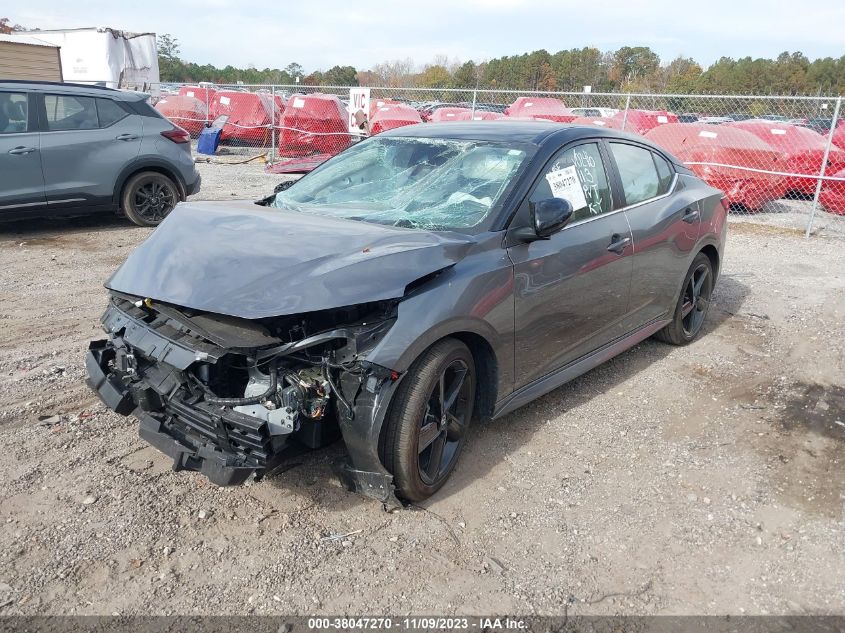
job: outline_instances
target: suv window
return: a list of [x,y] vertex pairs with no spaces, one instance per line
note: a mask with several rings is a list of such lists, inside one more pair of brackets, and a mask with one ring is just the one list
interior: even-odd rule
[[16,93],[0,92],[0,134],[27,132],[28,110],[27,94],[23,93]]
[[100,128],[108,127],[129,115],[119,104],[110,99],[100,98],[96,98],[96,103]]
[[626,204],[630,205],[645,201],[659,195],[660,189],[660,181],[655,163],[654,154],[650,150],[632,145],[617,143],[610,143],[610,148],[616,162],[623,188]]
[[668,192],[673,180],[673,172],[667,161],[656,153],[652,153],[653,158],[657,169],[659,181],[658,195],[662,195]]
[[599,148],[596,143],[586,143],[564,151],[556,156],[529,197],[530,201],[535,202],[554,197],[561,197],[573,204],[574,212],[571,222],[606,213],[612,209],[611,191]]
[[91,97],[68,95],[45,95],[44,99],[45,103],[48,131],[86,130],[99,128],[95,99]]

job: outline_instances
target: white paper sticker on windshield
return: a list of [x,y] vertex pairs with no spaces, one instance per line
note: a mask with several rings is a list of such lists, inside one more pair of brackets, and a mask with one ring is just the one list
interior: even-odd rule
[[581,183],[575,166],[570,166],[559,170],[546,173],[545,177],[550,185],[553,197],[565,199],[570,202],[574,210],[578,210],[588,206]]
[[295,98],[293,101],[293,107],[296,108],[304,108],[305,103],[303,98]]
[[446,113],[446,117],[455,117],[455,113]]
[[786,135],[787,131],[784,129],[776,129],[776,128],[770,130],[773,135]]
[[224,105],[229,105],[230,103],[230,98],[226,96],[221,96],[220,99],[220,103]]
[[186,94],[189,97],[194,97],[195,95],[196,94],[192,91],[187,91]]
[[708,138],[717,138],[718,134],[717,133],[703,130],[699,132],[699,136],[701,137]]
[[668,117],[664,115],[658,115],[657,118],[658,123],[663,124],[669,123],[668,122]]
[[533,102],[528,102],[524,104],[524,107],[532,107],[534,105]]

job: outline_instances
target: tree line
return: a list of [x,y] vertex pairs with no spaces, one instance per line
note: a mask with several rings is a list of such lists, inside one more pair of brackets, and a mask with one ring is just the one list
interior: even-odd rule
[[292,63],[283,68],[217,68],[211,65],[199,65],[181,60],[177,40],[166,34],[159,37],[159,59],[162,82],[212,81],[223,84],[233,83],[256,84],[264,83],[318,85],[450,88],[519,89],[542,91],[581,91],[588,85],[595,92],[633,92],[687,94],[836,95],[845,93],[845,57],[810,59],[801,52],[785,52],[772,59],[744,57],[738,59],[723,57],[705,69],[693,59],[679,56],[665,64],[651,48],[625,46],[613,51],[602,51],[593,47],[574,48],[551,53],[543,49],[519,55],[504,56],[480,62],[452,60],[442,54],[420,68],[412,59],[386,61],[365,70],[339,65],[326,70],[306,73],[300,64]]
[[[282,68],[237,68],[230,65],[220,68],[210,64],[201,65],[181,59],[178,39],[168,34],[158,36],[160,76],[163,82],[189,82],[208,81],[221,84],[288,84],[354,86],[361,85],[390,87],[467,88],[581,92],[588,85],[595,92],[628,92],[690,94],[809,95],[845,95],[845,55],[811,60],[801,52],[784,52],[773,59],[745,57],[740,58],[722,57],[705,69],[693,59],[681,56],[664,63],[651,48],[625,46],[613,51],[603,51],[593,47],[574,48],[551,53],[543,49],[518,55],[504,56],[479,62],[471,60],[464,62],[441,55],[421,67],[412,59],[386,61],[364,70],[348,65],[305,73],[301,64],[293,62]],[[0,33],[27,30],[0,17]]]
[[413,60],[398,60],[377,65],[369,71],[358,73],[359,81],[368,85],[384,85],[391,87],[474,88],[580,92],[588,85],[593,92],[626,92],[694,94],[813,95],[837,95],[845,93],[845,57],[810,60],[801,52],[785,52],[773,59],[723,57],[705,69],[693,59],[679,56],[665,64],[650,47],[627,47],[605,52],[593,47],[575,48],[551,54],[544,50],[492,59],[481,63],[452,61],[441,57],[415,73]]

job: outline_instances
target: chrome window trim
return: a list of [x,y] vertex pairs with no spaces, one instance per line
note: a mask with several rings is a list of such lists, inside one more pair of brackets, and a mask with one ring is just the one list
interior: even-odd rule
[[73,202],[81,202],[87,200],[84,198],[73,198],[69,199],[64,199],[47,201],[48,206],[53,204],[57,204]]
[[562,231],[583,225],[583,224],[613,215],[617,213],[627,211],[646,204],[666,198],[673,194],[679,178],[679,174],[675,172],[672,182],[667,192],[658,196],[629,205],[615,209],[606,213],[582,219],[572,224],[565,226]]

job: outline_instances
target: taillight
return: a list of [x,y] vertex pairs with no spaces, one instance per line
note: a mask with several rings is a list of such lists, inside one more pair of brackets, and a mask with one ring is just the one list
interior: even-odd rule
[[722,205],[726,212],[730,212],[730,203],[727,197],[723,196],[720,201]]
[[190,143],[190,134],[185,130],[177,126],[169,130],[162,131],[161,135],[175,143],[179,144]]

